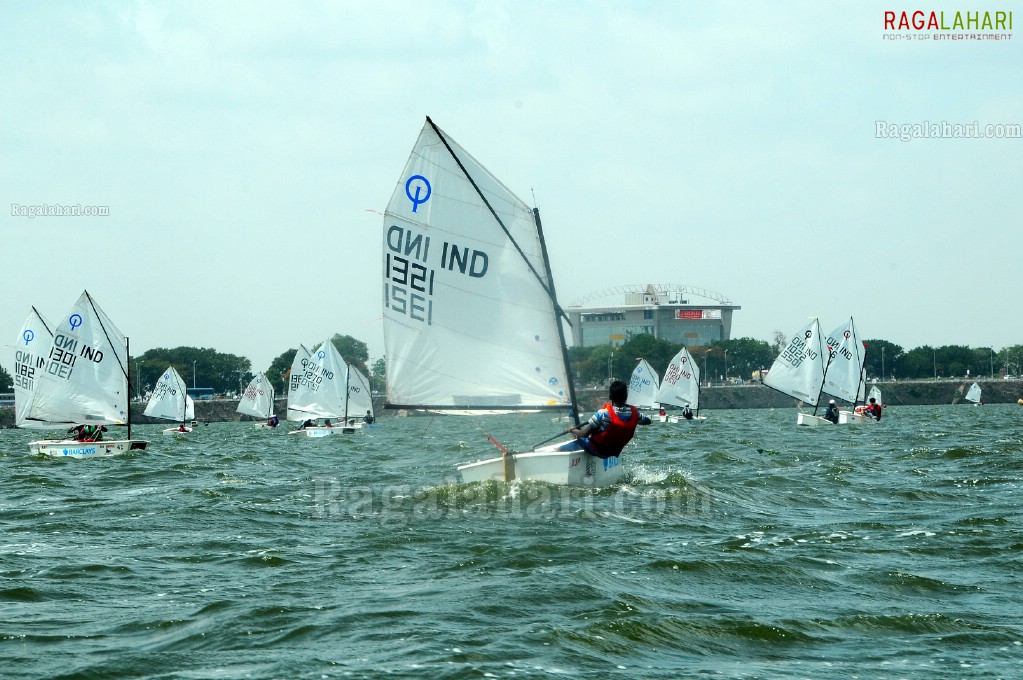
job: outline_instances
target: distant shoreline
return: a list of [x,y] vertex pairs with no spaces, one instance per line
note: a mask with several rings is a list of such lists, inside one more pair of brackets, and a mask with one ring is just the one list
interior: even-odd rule
[[[877,383],[887,406],[959,404],[963,402],[963,397],[972,383],[976,382],[982,387],[984,403],[1016,403],[1023,395],[1023,381],[1013,380],[970,380],[907,381]],[[761,384],[704,387],[701,391],[701,410],[734,409],[788,408],[798,406],[797,401]],[[196,420],[202,422],[258,421],[259,419],[237,413],[238,399],[214,399],[195,401]],[[586,389],[577,391],[582,416],[594,411],[607,402],[607,393],[601,389]],[[144,403],[132,402],[132,424],[157,424],[169,422],[143,416]],[[14,426],[14,406],[0,406],[0,429]],[[395,417],[400,412],[383,408],[382,399],[374,402],[375,413],[378,418]],[[286,401],[280,398],[277,402],[277,414],[282,417],[286,410]]]

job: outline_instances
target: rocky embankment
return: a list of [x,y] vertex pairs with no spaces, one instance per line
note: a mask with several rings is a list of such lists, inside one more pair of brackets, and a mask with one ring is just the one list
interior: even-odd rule
[[[884,401],[888,406],[950,404],[960,403],[973,381],[940,381],[913,381],[880,383]],[[785,408],[796,406],[796,401],[760,384],[707,387],[701,391],[701,409]],[[203,422],[251,421],[256,419],[236,413],[237,400],[200,400],[195,403],[196,419]],[[979,382],[986,403],[1015,403],[1023,397],[1023,381],[988,380]],[[598,408],[607,401],[606,390],[581,390],[578,395],[582,413],[588,413]],[[168,422],[142,416],[146,404],[132,403],[132,422],[140,424]],[[0,427],[14,427],[14,406],[0,406]],[[375,411],[378,417],[393,416],[394,412],[382,408],[382,401],[375,402]],[[282,416],[286,410],[286,402],[282,399],[277,402],[277,413]]]

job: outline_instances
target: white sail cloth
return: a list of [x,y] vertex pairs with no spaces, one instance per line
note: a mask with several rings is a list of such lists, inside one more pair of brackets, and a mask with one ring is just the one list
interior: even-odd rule
[[764,384],[812,406],[817,406],[825,376],[825,354],[818,320],[814,318],[808,325],[792,336],[786,346],[775,360],[764,380]]
[[700,375],[699,368],[687,349],[683,347],[672,359],[662,379],[655,399],[662,404],[668,404],[681,407],[688,405],[693,409],[699,409],[699,397]]
[[474,158],[427,119],[388,204],[383,225],[384,313],[388,403],[401,406],[524,407],[571,406],[571,398],[551,280],[535,213]]
[[144,412],[146,416],[181,422],[194,419],[194,403],[187,393],[186,385],[178,372],[170,365],[157,381]]

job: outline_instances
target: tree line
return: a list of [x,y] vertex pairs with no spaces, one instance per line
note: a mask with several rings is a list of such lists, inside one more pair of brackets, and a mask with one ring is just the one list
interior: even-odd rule
[[[997,351],[990,347],[973,348],[959,345],[935,347],[926,345],[907,350],[895,343],[881,339],[865,340],[865,363],[868,379],[891,380],[913,380],[946,378],[1020,376],[1023,364],[1023,345],[1014,345]],[[179,347],[173,349],[155,348],[131,359],[132,390],[140,396],[150,390],[168,366],[174,366],[188,386],[213,389],[217,394],[239,393],[255,374],[249,359],[209,348]],[[628,379],[640,358],[647,360],[659,374],[663,374],[671,359],[683,346],[643,334],[634,336],[620,346],[574,347],[568,350],[575,381],[583,387],[607,384],[609,379]],[[758,380],[761,369],[769,369],[775,358],[787,342],[787,337],[778,332],[771,343],[750,338],[713,341],[710,345],[688,347],[705,380],[711,383]],[[374,392],[385,391],[386,358],[376,359],[370,367],[367,343],[348,335],[336,334],[331,338],[340,354],[368,377]],[[292,362],[298,347],[283,351],[263,371],[280,395],[285,394]],[[9,372],[0,365],[0,393],[13,392],[13,381]],[[305,345],[311,351],[319,341]]]

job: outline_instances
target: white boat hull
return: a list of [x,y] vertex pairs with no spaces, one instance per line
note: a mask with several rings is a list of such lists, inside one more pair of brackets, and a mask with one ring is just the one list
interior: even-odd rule
[[681,416],[668,415],[662,416],[658,415],[656,417],[659,422],[672,424],[689,422],[696,423],[702,423],[708,419],[704,416],[694,416],[690,419],[687,419]]
[[89,458],[114,456],[133,450],[145,450],[149,442],[144,440],[116,440],[93,442],[81,442],[73,440],[40,440],[29,443],[29,449],[32,454],[56,457]]
[[812,414],[804,413],[799,413],[797,417],[797,425],[811,427],[825,426],[832,425],[833,423],[820,416],[816,416]]
[[875,419],[873,417],[869,417],[865,414],[860,412],[855,412],[840,410],[839,413],[839,420],[838,424],[852,424],[857,425],[866,423]]
[[171,428],[167,428],[162,430],[163,434],[186,434],[192,432],[192,428],[186,426],[184,429],[178,428],[179,427]]
[[357,428],[350,426],[336,426],[332,427],[313,427],[301,428],[290,431],[288,435],[301,434],[305,434],[306,437],[318,438],[341,434],[349,434],[354,433]]
[[[543,448],[533,452],[509,454],[513,460],[515,479],[546,482],[552,484],[591,487],[599,487],[611,485],[620,481],[625,473],[619,456],[602,459],[579,450],[571,451],[557,451],[556,446]],[[463,483],[483,482],[490,480],[505,481],[505,461],[502,456],[457,467]]]

